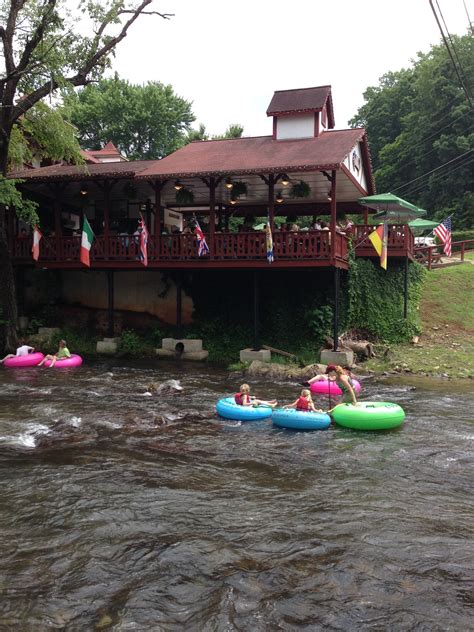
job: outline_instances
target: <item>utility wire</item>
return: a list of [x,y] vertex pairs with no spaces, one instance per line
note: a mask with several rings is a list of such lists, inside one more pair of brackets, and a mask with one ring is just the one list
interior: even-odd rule
[[470,164],[474,162],[474,157],[471,157],[459,164],[454,166],[449,170],[443,173],[439,173],[432,177],[429,181],[423,182],[416,184],[412,187],[408,188],[404,195],[410,194],[411,195],[431,185],[435,181],[442,177],[449,176],[457,170]]
[[462,75],[463,75],[464,83],[467,87],[470,94],[470,87],[468,83],[466,74],[464,71],[462,63],[458,55],[457,50],[446,23],[440,6],[438,0],[436,0],[436,4],[438,8],[439,13],[443,22],[446,33],[451,44],[452,49],[456,58],[458,65]]
[[447,50],[452,62],[454,68],[459,80],[461,86],[472,109],[474,109],[474,105],[472,101],[471,97],[464,83],[457,66],[452,53],[449,46],[441,24],[433,4],[433,0],[429,0],[429,3],[437,23]]
[[463,0],[463,4],[465,9],[468,20],[469,27],[469,31],[473,34],[473,29],[472,24],[468,10],[466,4],[465,0]]
[[471,154],[474,150],[470,148],[468,151],[454,158],[423,174],[405,184],[398,187],[394,189],[392,189],[392,193],[398,190],[406,188],[410,184],[433,173],[459,159],[465,156]]

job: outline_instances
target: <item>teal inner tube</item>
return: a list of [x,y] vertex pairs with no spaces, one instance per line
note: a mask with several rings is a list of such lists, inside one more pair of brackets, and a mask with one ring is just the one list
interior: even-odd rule
[[271,407],[265,406],[244,406],[236,404],[234,397],[227,397],[219,400],[216,405],[216,410],[219,415],[220,416],[226,419],[240,421],[254,421],[266,419],[271,417],[273,411]]
[[404,421],[405,417],[405,412],[398,404],[386,402],[359,402],[357,406],[350,404],[341,404],[335,407],[332,412],[333,419],[338,425],[353,429],[366,430],[384,430],[394,428],[401,425]]
[[272,418],[272,423],[277,426],[290,429],[301,430],[320,430],[328,428],[331,422],[331,419],[327,413],[317,413],[309,411],[301,411],[294,409],[284,409],[280,408],[273,411]]

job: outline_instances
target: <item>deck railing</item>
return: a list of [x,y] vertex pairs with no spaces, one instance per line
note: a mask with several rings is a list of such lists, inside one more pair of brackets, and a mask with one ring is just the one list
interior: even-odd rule
[[[408,253],[413,253],[414,247],[414,236],[408,225],[404,224],[388,224],[388,231],[387,243],[389,255],[391,250],[404,251]],[[372,248],[372,244],[368,238],[369,234],[375,230],[377,226],[371,225],[355,225],[353,228],[353,236],[356,253],[360,250],[364,250],[368,248]]]
[[[441,263],[443,246],[439,244],[432,246],[416,246],[414,250],[416,260],[423,265],[426,265],[430,271],[434,265]],[[463,262],[465,258],[465,253],[474,250],[474,240],[464,240],[462,241],[452,242],[451,246],[452,250],[451,254],[451,258],[460,257],[460,261]]]
[[[162,235],[158,238],[149,235],[148,246],[148,262],[206,261],[263,261],[268,257],[265,232],[230,233],[216,232],[212,242],[208,234],[206,238],[210,250],[208,255],[199,258],[197,237],[193,234]],[[293,260],[331,260],[331,235],[329,231],[313,230],[309,231],[273,231],[273,252],[275,260],[284,260],[289,262]],[[107,237],[103,236],[95,236],[91,252],[91,262],[121,262],[126,263],[140,260],[139,238],[135,235],[111,235]],[[53,237],[43,237],[40,243],[40,263],[67,263],[79,261],[81,240],[80,236],[68,237]],[[31,239],[17,237],[12,240],[13,257],[17,260],[31,260]],[[335,258],[341,260],[347,259],[348,247],[348,238],[344,235],[337,233],[335,245]]]

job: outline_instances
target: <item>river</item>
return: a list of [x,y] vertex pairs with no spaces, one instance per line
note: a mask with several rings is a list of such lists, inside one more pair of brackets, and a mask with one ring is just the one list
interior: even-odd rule
[[[335,427],[319,432],[294,432],[274,429],[269,422],[234,423],[217,419],[212,406],[223,393],[234,393],[243,379],[214,367],[110,360],[74,369],[0,369],[0,460],[2,491],[0,505],[0,630],[24,631],[63,630],[165,631],[356,630],[469,630],[473,620],[473,517],[472,506],[474,411],[472,382],[378,379],[363,379],[361,398],[399,402],[408,414],[405,426],[389,432],[358,432]],[[300,388],[291,383],[269,384],[254,379],[251,387],[260,396],[292,401]],[[144,398],[144,384],[178,378],[185,390]]]

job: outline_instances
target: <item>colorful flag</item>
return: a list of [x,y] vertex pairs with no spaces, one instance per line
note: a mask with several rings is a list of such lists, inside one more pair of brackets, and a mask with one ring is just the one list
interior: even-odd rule
[[380,264],[382,268],[387,269],[387,247],[388,227],[389,226],[385,223],[375,228],[377,229],[367,236],[372,243],[377,253],[380,257]]
[[148,265],[148,255],[147,250],[148,238],[149,234],[143,217],[140,212],[139,228],[140,234],[140,259],[143,265],[146,266]]
[[452,229],[451,216],[450,216],[444,220],[434,229],[434,233],[440,240],[444,246],[444,252],[449,258],[451,255],[451,247]]
[[209,248],[206,241],[204,234],[200,227],[199,223],[195,219],[195,223],[194,234],[196,235],[198,244],[198,256],[201,257],[209,253]]
[[42,234],[38,227],[35,225],[33,233],[32,255],[34,260],[37,261],[39,260],[40,250],[40,241],[42,237]]
[[94,238],[94,234],[85,214],[83,220],[83,225],[81,241],[80,260],[86,266],[90,267],[90,252],[92,244]]
[[267,259],[268,263],[272,263],[274,261],[273,248],[273,243],[271,227],[269,217],[265,227],[265,237],[266,245]]

